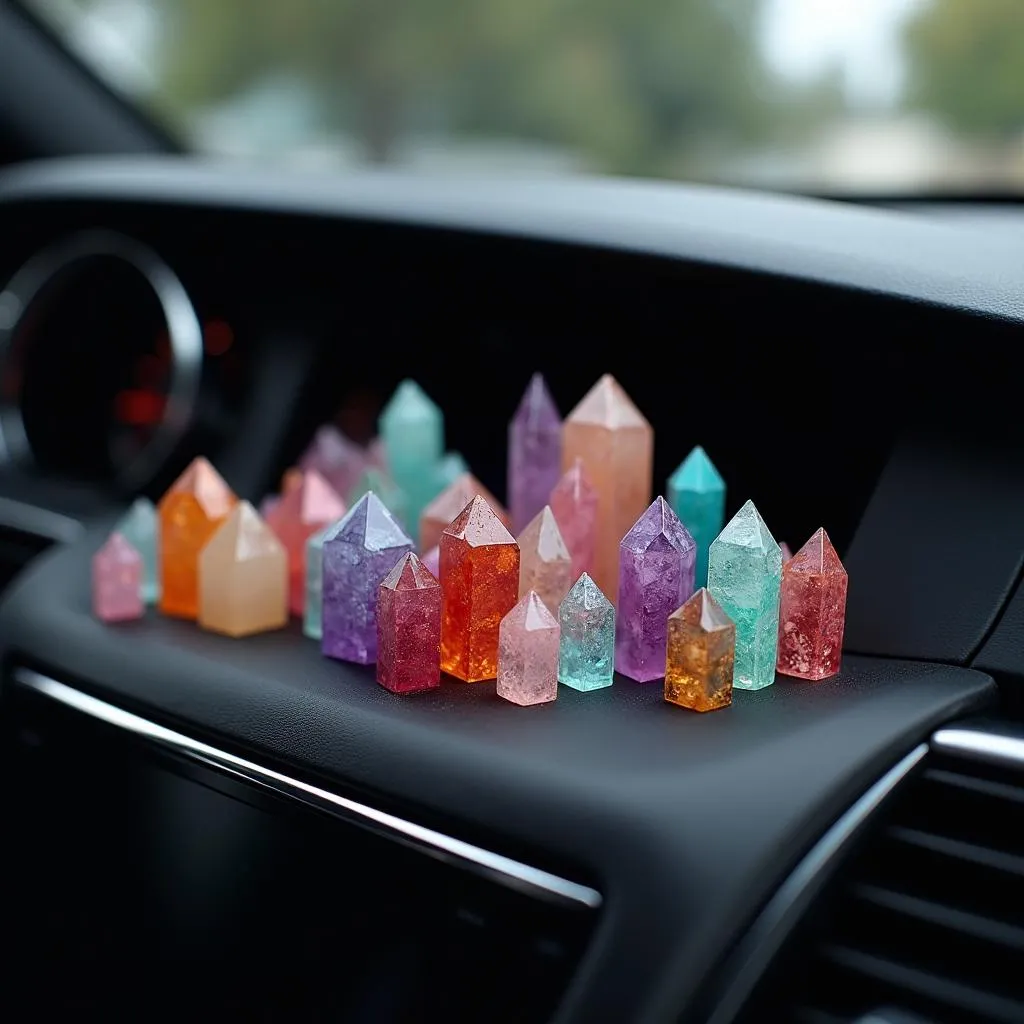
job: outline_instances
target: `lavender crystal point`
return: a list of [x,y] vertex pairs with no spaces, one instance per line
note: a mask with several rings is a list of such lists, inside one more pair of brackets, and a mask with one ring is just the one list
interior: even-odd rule
[[377,635],[376,612],[380,585],[401,558],[413,550],[412,542],[373,491],[362,496],[344,518],[327,532],[323,541],[322,618],[322,652],[328,656],[361,664],[373,664],[377,658]]
[[660,495],[648,508],[621,542],[616,628],[616,670],[640,683],[664,677],[666,664],[667,627],[669,615],[691,596],[694,589],[696,546],[692,536]]
[[518,535],[545,506],[561,475],[561,417],[540,373],[533,376],[509,426],[508,498],[514,533]]

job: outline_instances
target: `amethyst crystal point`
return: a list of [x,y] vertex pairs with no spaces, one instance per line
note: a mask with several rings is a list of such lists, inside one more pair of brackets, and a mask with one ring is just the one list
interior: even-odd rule
[[373,491],[361,497],[345,516],[325,534],[322,552],[323,571],[322,588],[322,651],[326,656],[364,664],[374,663],[377,658],[377,635],[376,612],[380,585],[403,556],[413,550],[413,543]]
[[518,535],[545,506],[561,475],[561,417],[541,375],[537,373],[533,376],[509,426],[508,473],[508,499],[514,534]]
[[693,538],[663,498],[658,496],[621,541],[616,626],[616,671],[641,683],[664,677],[665,672],[668,617],[692,595],[694,588],[696,548]]

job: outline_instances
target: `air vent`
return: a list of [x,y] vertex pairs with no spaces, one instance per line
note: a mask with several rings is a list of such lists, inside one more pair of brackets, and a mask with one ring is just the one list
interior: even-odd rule
[[771,969],[741,1017],[743,1024],[792,1021],[801,1024],[851,1024],[860,1020],[919,1019],[930,1024],[1020,1024],[1024,1021],[1024,771],[946,752],[934,746],[920,770],[899,789],[857,851],[823,893],[805,925],[800,928]]

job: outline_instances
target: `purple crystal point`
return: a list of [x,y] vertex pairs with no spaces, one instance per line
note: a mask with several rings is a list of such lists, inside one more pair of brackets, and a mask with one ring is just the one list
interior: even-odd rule
[[637,681],[644,682],[663,677],[665,673],[668,617],[692,595],[694,588],[696,548],[693,538],[665,500],[660,495],[647,509],[621,542],[616,628],[615,670]]
[[412,542],[373,491],[361,497],[341,521],[326,533],[323,544],[322,623],[322,652],[327,656],[363,664],[373,664],[377,658],[377,634],[376,611],[380,585],[403,556],[413,550]]
[[509,426],[508,479],[508,499],[514,534],[518,535],[545,506],[561,475],[561,417],[541,374],[535,373],[532,378]]
[[298,463],[302,470],[315,470],[322,475],[339,495],[347,496],[365,469],[367,462],[367,453],[332,425],[324,425],[319,428]]

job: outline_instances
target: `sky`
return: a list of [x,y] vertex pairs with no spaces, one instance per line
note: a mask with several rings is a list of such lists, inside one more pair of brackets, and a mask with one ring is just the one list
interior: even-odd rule
[[851,100],[867,104],[886,103],[897,96],[901,83],[902,66],[899,47],[899,30],[905,18],[926,0],[769,0],[763,31],[763,42],[769,59],[780,72],[795,78],[810,77],[838,63],[844,70],[848,93]]

